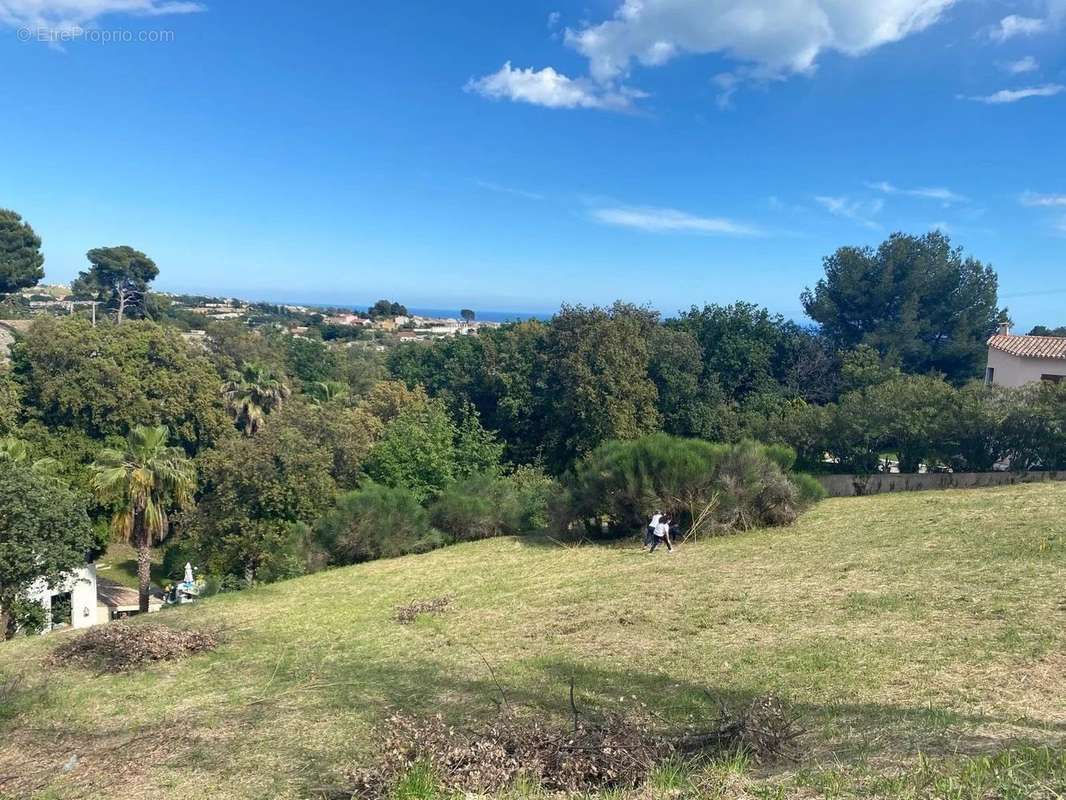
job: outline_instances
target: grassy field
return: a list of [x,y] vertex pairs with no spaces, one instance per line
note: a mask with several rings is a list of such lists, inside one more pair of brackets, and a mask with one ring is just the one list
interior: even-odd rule
[[[129,544],[114,542],[108,546],[106,554],[97,562],[98,576],[132,588],[138,588],[137,563],[137,550]],[[151,579],[153,587],[159,587],[168,581],[162,570],[162,554],[161,549],[152,549]]]
[[[1066,483],[827,500],[791,528],[699,541],[669,553],[644,554],[636,546],[563,548],[541,540],[499,539],[331,572],[216,598],[155,617],[177,626],[222,626],[227,641],[213,653],[127,675],[97,675],[72,667],[46,668],[42,659],[72,632],[0,645],[0,673],[27,675],[0,710],[0,796],[45,798],[276,798],[307,797],[374,755],[375,726],[393,709],[466,718],[493,714],[500,681],[510,701],[566,718],[571,677],[580,707],[625,708],[643,703],[670,722],[712,714],[719,699],[729,705],[772,691],[794,705],[809,730],[800,764],[755,765],[736,758],[685,769],[664,766],[635,797],[704,797],[1059,798],[1066,790]],[[453,599],[448,611],[403,627],[392,619],[396,606],[443,594]]]

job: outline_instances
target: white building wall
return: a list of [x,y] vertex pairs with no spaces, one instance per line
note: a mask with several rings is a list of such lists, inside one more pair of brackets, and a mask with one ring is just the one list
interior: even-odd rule
[[27,598],[40,603],[48,612],[51,608],[52,597],[69,592],[71,596],[72,619],[67,621],[75,628],[89,627],[97,623],[97,576],[95,563],[75,570],[65,582],[51,589],[41,580],[27,592]]
[[1056,375],[1066,377],[1066,359],[1056,359],[1026,358],[1008,354],[996,349],[988,348],[988,367],[994,370],[993,381],[994,385],[1009,387],[1019,387],[1031,382],[1040,381],[1043,375]]

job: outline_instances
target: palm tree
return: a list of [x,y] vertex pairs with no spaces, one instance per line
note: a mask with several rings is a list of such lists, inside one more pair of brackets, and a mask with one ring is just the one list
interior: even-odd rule
[[113,532],[138,549],[139,608],[141,612],[148,612],[150,583],[150,547],[165,539],[169,531],[169,511],[190,504],[196,484],[195,467],[181,449],[168,446],[169,432],[166,426],[153,427],[139,426],[130,431],[124,450],[108,448],[100,451],[93,467],[92,486],[101,502],[113,504],[115,510],[111,525]]
[[319,406],[337,402],[345,402],[349,399],[350,389],[346,383],[335,381],[314,382],[308,387],[307,392],[314,404]]
[[30,446],[26,441],[11,436],[0,438],[0,461],[6,461],[21,465],[28,465],[33,474],[44,475],[55,475],[60,465],[56,459],[45,457],[32,459]]
[[237,425],[246,435],[251,436],[260,430],[267,414],[279,409],[291,394],[289,386],[271,370],[255,364],[245,364],[242,369],[231,372],[229,380],[224,384],[222,390],[227,406]]

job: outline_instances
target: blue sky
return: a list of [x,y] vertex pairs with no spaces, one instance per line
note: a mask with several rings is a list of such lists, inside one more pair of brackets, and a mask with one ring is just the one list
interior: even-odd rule
[[603,303],[619,298],[673,311],[694,303],[751,300],[800,319],[799,292],[821,275],[821,259],[842,244],[876,244],[894,230],[921,233],[937,226],[1000,273],[1002,299],[1020,325],[1066,322],[1066,0],[748,0],[639,0],[357,3],[319,0],[312,6],[276,0],[0,0],[0,71],[6,77],[0,204],[23,213],[44,239],[48,280],[69,281],[94,245],[131,244],[156,258],[162,288],[319,302],[364,303],[385,295],[418,306],[543,311],[568,302]]

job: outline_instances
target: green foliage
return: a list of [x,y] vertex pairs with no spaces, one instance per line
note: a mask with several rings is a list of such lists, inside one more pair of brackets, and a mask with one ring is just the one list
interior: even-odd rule
[[810,506],[826,498],[827,492],[821,483],[814,477],[808,474],[799,472],[794,472],[789,475],[791,482],[795,485],[801,506]]
[[882,355],[898,359],[904,370],[914,373],[940,372],[958,384],[975,377],[984,363],[986,338],[994,332],[999,313],[997,306],[997,277],[992,268],[971,257],[964,259],[961,249],[952,249],[949,239],[937,231],[918,237],[895,233],[875,251],[869,248],[844,247],[825,259],[825,277],[801,296],[807,314],[821,324],[823,332],[843,351],[864,343],[873,347]]
[[1001,442],[1011,461],[1012,468],[1056,470],[1066,469],[1066,383],[1041,382],[1022,387],[1013,393],[1012,400],[1003,416],[1000,431]]
[[443,403],[435,399],[411,404],[387,423],[379,440],[370,451],[364,471],[374,480],[390,487],[406,487],[423,500],[437,495],[454,480],[476,473],[498,469],[501,449],[491,434],[483,429],[474,413],[468,413],[459,426],[454,422]]
[[312,384],[320,384],[332,381],[338,376],[339,370],[337,360],[333,352],[322,342],[304,337],[292,336],[285,336],[283,340],[287,372],[304,385],[306,391]]
[[[744,529],[760,525],[779,525],[791,523],[805,504],[822,496],[805,481],[802,491],[785,471],[795,458],[790,448],[779,446],[767,447],[747,440],[734,445],[717,445],[699,440],[678,438],[665,434],[655,434],[632,441],[607,442],[577,464],[565,483],[569,492],[570,518],[591,521],[605,519],[613,534],[630,534],[642,528],[654,512],[666,513],[684,528],[692,529],[714,524],[729,529]],[[598,525],[592,524],[589,531],[596,535]]]
[[324,516],[316,527],[317,538],[335,564],[350,564],[378,558],[385,558],[426,551],[442,545],[446,541],[430,527],[429,517],[415,493],[405,487],[390,487],[370,482],[359,489],[342,495],[337,500],[336,507]]
[[249,363],[230,373],[229,378],[222,386],[222,393],[226,406],[237,426],[246,436],[252,436],[259,432],[263,426],[267,415],[281,408],[286,400],[291,396],[291,390],[283,376],[261,365]]
[[843,355],[841,367],[841,388],[843,392],[859,391],[901,376],[900,369],[889,366],[877,350],[868,344],[860,344]]
[[[717,502],[714,510],[716,521],[727,529],[745,530],[757,527],[787,525],[795,521],[801,508],[801,496],[798,487],[784,471],[778,460],[786,453],[779,448],[772,450],[747,439],[728,448],[717,466],[715,481]],[[806,485],[805,490],[810,493],[810,487]]]
[[7,370],[0,367],[0,436],[8,435],[14,432],[18,424],[22,409],[21,396],[18,385],[12,378],[11,373]]
[[1042,325],[1037,325],[1030,331],[1029,335],[1040,336],[1062,337],[1066,337],[1066,326],[1061,326],[1054,328]]
[[659,433],[630,441],[612,440],[601,445],[577,464],[564,483],[570,494],[571,515],[575,519],[609,519],[615,533],[626,533],[641,528],[654,512],[694,516],[696,507],[710,503],[714,492],[714,473],[725,452],[726,447],[699,440],[681,438]]
[[368,314],[371,319],[380,319],[401,316],[407,316],[408,312],[405,306],[397,302],[382,299],[378,301],[368,310]]
[[813,366],[832,368],[831,364],[822,364],[818,349],[806,346],[811,335],[785,319],[753,304],[740,302],[729,306],[707,305],[701,309],[694,306],[676,319],[668,322],[668,326],[692,333],[702,350],[704,378],[716,381],[727,397],[738,400],[760,393],[788,391],[794,390],[831,392],[831,388],[819,387],[825,380],[806,375],[802,381],[793,373],[803,364],[808,369]]
[[41,252],[41,240],[28,223],[24,222],[21,216],[13,211],[0,208],[0,296],[37,285],[44,276],[44,258]]
[[545,347],[545,367],[547,429],[544,455],[546,464],[557,474],[604,442],[613,439],[634,439],[660,429],[656,384],[649,378],[650,334],[658,323],[657,313],[620,302],[608,309],[564,306],[552,320]]
[[334,454],[327,448],[316,445],[292,425],[271,425],[254,437],[232,437],[200,456],[201,494],[196,510],[185,518],[183,527],[199,563],[211,574],[238,576],[249,582],[281,574],[292,574],[303,551],[297,522],[310,525],[332,504],[336,491]]
[[340,490],[353,489],[363,474],[363,466],[383,426],[379,419],[362,409],[357,409],[335,403],[322,404],[296,398],[272,418],[271,426],[293,430],[305,441],[305,447],[328,453],[331,460],[330,474]]
[[101,247],[88,251],[89,269],[81,272],[72,284],[72,291],[77,298],[96,300],[115,312],[117,322],[122,323],[126,317],[141,317],[145,311],[149,285],[157,276],[159,271],[154,261],[142,252],[126,245],[114,247]]
[[493,473],[475,474],[446,488],[429,508],[434,526],[460,541],[527,532],[544,527],[548,522],[548,507],[555,483],[545,476],[527,468],[515,474],[503,476]]
[[500,462],[504,448],[493,433],[482,426],[476,409],[468,405],[463,409],[460,420],[456,428],[454,440],[455,454],[455,477],[461,478],[477,474],[495,474],[500,468]]
[[67,486],[54,478],[32,470],[27,465],[0,459],[0,637],[9,638],[14,632],[17,621],[13,614],[17,598],[41,577],[50,588],[59,584],[70,571],[84,564],[86,554],[95,544],[84,503]]
[[165,425],[185,451],[194,453],[218,440],[230,429],[221,400],[218,377],[207,357],[191,348],[177,333],[145,320],[119,325],[100,324],[94,327],[80,318],[38,319],[13,350],[14,374],[22,385],[25,414],[52,429],[72,429],[100,442],[110,436],[124,437],[136,425]]
[[649,376],[656,386],[658,399],[657,404],[664,432],[680,436],[693,436],[712,440],[726,438],[730,428],[731,412],[727,405],[727,398],[718,381],[718,376],[705,370],[703,351],[695,335],[688,330],[659,326],[652,330],[650,346]]
[[169,431],[165,426],[151,427],[138,426],[131,430],[122,449],[106,448],[100,451],[94,464],[91,485],[98,499],[113,510],[111,529],[115,537],[132,544],[138,549],[138,575],[141,612],[147,612],[149,607],[150,575],[150,548],[170,535],[170,512],[190,506],[196,486],[196,472],[192,462],[181,449],[169,446]]

